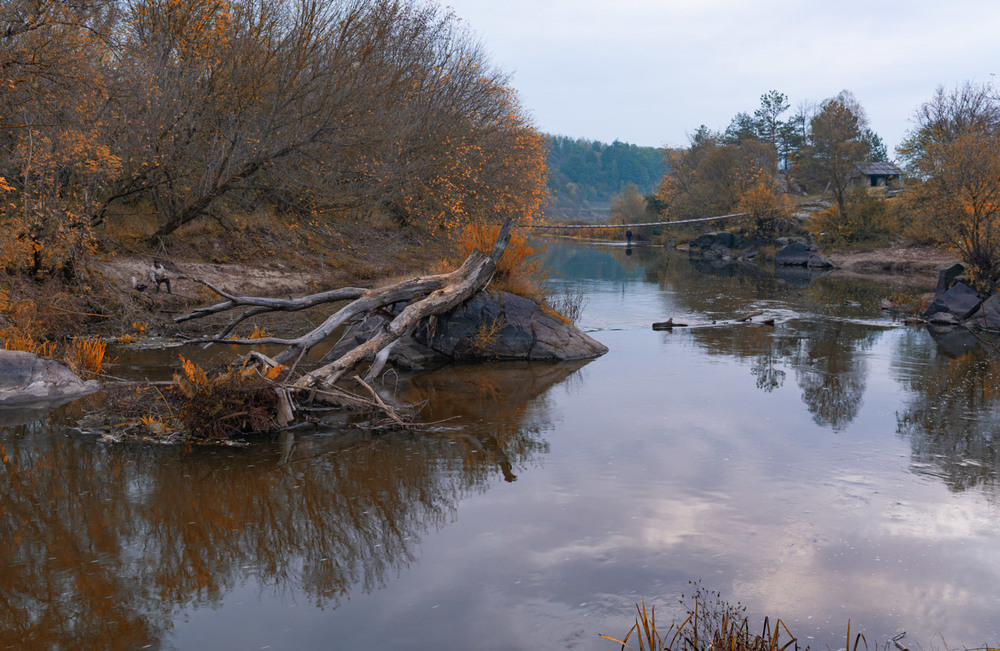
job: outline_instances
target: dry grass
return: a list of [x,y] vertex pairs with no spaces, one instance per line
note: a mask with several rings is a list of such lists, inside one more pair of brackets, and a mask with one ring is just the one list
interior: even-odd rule
[[479,324],[475,332],[471,338],[470,349],[475,357],[480,358],[486,356],[496,343],[499,341],[500,333],[507,324],[505,316],[501,314],[488,321],[484,321]]
[[[686,618],[678,625],[675,620],[661,633],[656,621],[655,606],[647,610],[645,602],[636,605],[637,614],[634,624],[622,640],[604,635],[600,636],[633,651],[774,651],[799,650],[798,641],[781,619],[772,624],[766,616],[758,634],[751,631],[751,626],[742,604],[733,605],[721,599],[719,594],[697,586],[689,604],[682,596],[682,603],[687,609]],[[858,651],[861,644],[868,648],[867,640],[859,633],[852,642],[849,622],[846,648],[850,651]]]
[[67,366],[78,375],[88,375],[93,378],[102,372],[106,353],[106,344],[98,336],[86,338],[75,338],[70,340],[62,357]]
[[583,310],[587,301],[586,293],[581,290],[571,291],[567,290],[559,293],[551,293],[545,297],[545,302],[542,306],[544,312],[551,314],[567,323],[577,323],[582,315]]

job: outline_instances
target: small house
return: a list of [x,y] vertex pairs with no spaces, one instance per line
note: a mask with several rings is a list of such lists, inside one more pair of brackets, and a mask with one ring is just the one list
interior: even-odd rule
[[860,180],[865,186],[874,188],[894,186],[899,185],[902,178],[902,171],[898,166],[893,163],[887,162],[865,162],[856,164],[856,170]]

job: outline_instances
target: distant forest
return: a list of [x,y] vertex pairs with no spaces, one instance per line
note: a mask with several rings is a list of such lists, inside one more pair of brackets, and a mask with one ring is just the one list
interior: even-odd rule
[[589,214],[607,216],[611,198],[618,193],[629,183],[634,184],[642,194],[654,193],[666,170],[662,148],[643,147],[618,141],[609,144],[583,139],[574,139],[563,136],[547,136],[550,199],[545,211],[548,216],[568,216],[581,217]]

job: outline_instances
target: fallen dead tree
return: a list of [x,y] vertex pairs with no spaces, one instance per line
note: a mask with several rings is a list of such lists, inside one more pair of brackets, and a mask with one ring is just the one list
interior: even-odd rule
[[[294,417],[297,403],[318,401],[367,408],[374,406],[399,425],[405,424],[405,420],[380,398],[369,383],[383,368],[395,343],[413,333],[419,325],[451,310],[488,285],[510,240],[513,222],[509,219],[502,227],[489,256],[475,249],[459,268],[450,273],[414,278],[374,289],[345,288],[294,299],[282,299],[232,295],[207,283],[202,283],[227,300],[175,318],[178,323],[242,309],[215,337],[194,339],[191,343],[221,343],[253,346],[266,345],[285,346],[272,360],[260,354],[253,356],[265,366],[279,365],[287,368],[282,382],[274,384],[279,396],[278,423],[285,426]],[[275,311],[296,311],[346,300],[350,301],[309,332],[296,338],[267,337],[244,339],[226,338],[239,323],[253,316]],[[296,377],[296,370],[306,354],[341,327],[402,302],[409,303],[390,322],[364,342],[321,367]],[[340,381],[352,378],[367,392],[368,397],[360,396],[337,386]],[[371,364],[363,374],[357,369],[366,363]]]

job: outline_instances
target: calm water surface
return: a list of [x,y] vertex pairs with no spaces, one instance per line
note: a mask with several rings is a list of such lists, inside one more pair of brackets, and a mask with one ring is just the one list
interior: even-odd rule
[[[215,450],[103,444],[69,429],[85,405],[50,413],[0,412],[0,555],[0,648],[355,649],[616,649],[597,634],[624,635],[641,597],[668,620],[693,580],[745,605],[754,622],[781,617],[802,641],[818,649],[842,647],[848,621],[873,644],[905,629],[911,649],[975,646],[1000,643],[1000,446],[993,444],[1000,417],[997,369],[973,343],[896,325],[876,308],[882,296],[915,291],[889,284],[736,268],[697,268],[683,255],[655,249],[555,243],[550,250],[559,288],[586,293],[581,326],[611,349],[592,362],[563,365],[512,364],[443,369],[397,389],[403,400],[427,400],[426,420],[448,419],[435,433],[373,435],[334,427],[268,441],[252,448]],[[777,326],[711,325],[760,308],[778,319]],[[654,333],[649,324],[669,317],[693,327]]]

